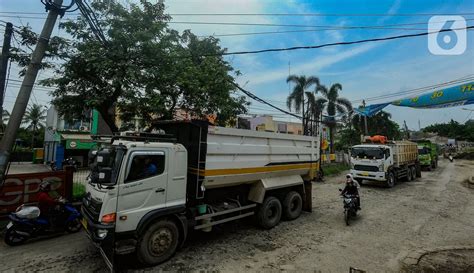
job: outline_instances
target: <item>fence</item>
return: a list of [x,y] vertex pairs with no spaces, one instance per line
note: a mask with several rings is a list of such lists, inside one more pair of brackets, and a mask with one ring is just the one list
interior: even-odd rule
[[350,156],[349,154],[344,152],[345,151],[337,151],[333,154],[321,154],[321,160],[322,164],[328,164],[332,162],[345,164],[348,165],[350,164]]
[[90,169],[88,168],[81,168],[83,169],[78,169],[73,175],[73,183],[77,183],[86,186],[87,182],[87,179],[90,173]]

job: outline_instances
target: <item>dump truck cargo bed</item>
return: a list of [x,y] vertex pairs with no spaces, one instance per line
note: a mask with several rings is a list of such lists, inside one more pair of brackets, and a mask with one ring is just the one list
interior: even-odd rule
[[196,122],[183,121],[179,122],[165,122],[156,124],[156,128],[162,129],[168,134],[176,136],[178,142],[184,145],[189,152],[188,157],[189,174],[188,181],[188,188],[191,194],[195,194],[196,198],[202,197],[205,190],[214,188],[225,187],[254,182],[266,178],[281,176],[299,175],[311,179],[319,168],[319,142],[317,137],[255,131],[240,129],[211,126],[204,122]]

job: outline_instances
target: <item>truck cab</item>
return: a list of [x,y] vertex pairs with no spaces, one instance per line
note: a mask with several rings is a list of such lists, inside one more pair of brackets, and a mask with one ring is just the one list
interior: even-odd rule
[[[95,157],[93,168],[82,207],[83,223],[89,235],[94,242],[102,244],[102,252],[117,248],[105,247],[108,243],[115,243],[116,239],[122,236],[131,235],[126,244],[118,248],[118,251],[130,252],[136,243],[133,234],[145,226],[146,222],[159,215],[171,215],[176,223],[181,223],[178,228],[182,238],[186,231],[183,220],[179,218],[179,213],[184,212],[186,200],[187,152],[183,145],[175,143],[155,142],[115,141],[110,145],[97,151]],[[113,262],[110,253],[104,253],[109,263]]]
[[382,181],[386,181],[387,177],[388,168],[393,165],[393,155],[392,148],[386,145],[368,144],[364,144],[362,145],[357,145],[352,147],[351,152],[351,173],[356,180],[361,182],[363,180]]

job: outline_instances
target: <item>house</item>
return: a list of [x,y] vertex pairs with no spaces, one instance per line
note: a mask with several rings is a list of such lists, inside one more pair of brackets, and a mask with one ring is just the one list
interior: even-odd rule
[[104,134],[112,134],[109,128],[104,122],[96,110],[89,110],[84,113],[85,118],[81,120],[75,120],[69,121],[60,116],[54,106],[51,106],[47,112],[45,133],[44,140],[44,163],[55,161],[58,168],[62,168],[62,161],[66,158],[72,157],[82,166],[88,166],[88,154],[91,148],[95,147],[96,143],[92,139],[91,135]]

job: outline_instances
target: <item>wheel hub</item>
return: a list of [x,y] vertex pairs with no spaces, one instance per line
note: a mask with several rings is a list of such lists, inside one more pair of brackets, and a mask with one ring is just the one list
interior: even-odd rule
[[165,253],[171,246],[173,237],[172,232],[168,229],[164,228],[158,229],[160,230],[155,231],[151,238],[149,245],[150,251],[153,255],[159,256]]

